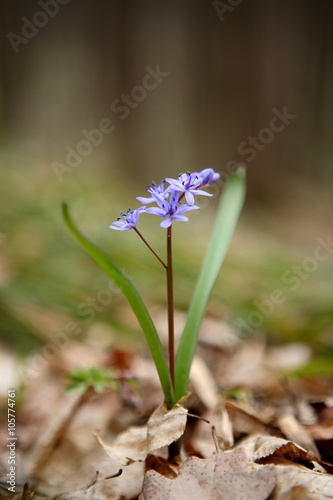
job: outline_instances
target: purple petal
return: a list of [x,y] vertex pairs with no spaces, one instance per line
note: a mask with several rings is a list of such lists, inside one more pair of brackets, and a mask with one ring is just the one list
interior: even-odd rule
[[[169,178],[164,179],[170,184],[170,186],[175,188],[176,189],[183,191],[184,187],[180,181],[175,179]],[[170,188],[167,189],[170,190]]]
[[177,214],[173,216],[173,220],[178,221],[188,221],[188,217],[181,215]]
[[153,197],[148,198],[142,197],[137,197],[136,199],[142,203],[146,203],[148,204],[154,202],[154,201]]
[[119,227],[114,224],[112,225],[110,225],[109,228],[116,230],[124,231],[127,230],[131,229],[132,225],[131,227],[126,227],[129,225],[125,224],[120,226]]
[[215,182],[220,178],[220,174],[215,172],[212,168],[208,168],[203,170],[197,174],[200,176],[202,183],[201,181],[201,186],[206,186],[211,184]]
[[177,205],[179,198],[179,190],[173,190],[170,197],[170,201],[169,203],[173,209],[175,209]]
[[195,192],[196,195],[208,196],[212,196],[214,195],[210,193],[206,193],[208,192],[202,190],[196,189]]
[[111,224],[113,225],[108,226],[109,228],[114,229],[121,229],[122,227],[125,223],[125,221],[119,220],[116,221]]
[[213,175],[214,174],[214,170],[211,168],[207,168],[203,170],[199,173],[199,175],[202,180],[202,184],[204,185],[209,182],[209,181]]
[[183,174],[180,174],[178,178],[181,184],[184,184],[187,180],[188,182],[189,176],[189,174],[185,173],[181,173]]
[[188,191],[185,194],[185,196],[186,200],[189,205],[194,205],[194,197],[192,193]]
[[163,196],[157,193],[153,192],[152,193],[152,197],[153,197],[155,202],[158,204],[160,208],[166,210],[168,203]]
[[200,207],[193,205],[186,205],[186,204],[179,207],[176,213],[178,215],[180,215],[187,212],[188,211],[199,209]]
[[172,219],[169,217],[165,219],[160,223],[160,227],[165,228],[166,228],[170,227],[172,223]]
[[165,210],[162,209],[157,207],[146,208],[146,213],[151,213],[160,216],[165,217],[166,214]]
[[133,222],[135,226],[137,225],[139,218],[139,213],[138,211],[134,211],[132,215]]

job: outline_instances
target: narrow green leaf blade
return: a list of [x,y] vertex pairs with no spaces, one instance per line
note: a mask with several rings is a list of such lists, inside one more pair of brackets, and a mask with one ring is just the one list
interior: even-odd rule
[[63,202],[62,210],[65,223],[73,236],[80,244],[86,252],[113,281],[122,292],[128,301],[133,311],[136,316],[145,336],[153,358],[161,383],[167,405],[170,407],[175,404],[174,395],[171,378],[166,358],[163,351],[156,329],[149,313],[141,297],[135,287],[118,266],[113,262],[100,250],[86,239],[77,229],[70,218],[67,205]]
[[197,345],[200,329],[210,295],[217,278],[226,255],[245,199],[246,185],[246,180],[245,169],[240,166],[230,179],[221,200],[219,205],[212,235],[195,289],[185,325],[179,345],[175,371],[176,399],[177,401],[187,392],[190,369]]

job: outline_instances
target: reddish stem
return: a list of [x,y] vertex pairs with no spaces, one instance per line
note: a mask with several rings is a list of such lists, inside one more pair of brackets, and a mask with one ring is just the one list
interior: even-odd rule
[[174,342],[174,310],[173,287],[173,278],[172,255],[172,244],[171,231],[172,225],[167,230],[167,269],[166,267],[167,274],[167,281],[168,323],[168,336],[169,358],[169,367],[172,383],[175,389],[175,365]]
[[166,270],[167,270],[167,266],[159,256],[153,249],[142,235],[136,227],[132,227],[139,236],[145,244],[149,249],[155,256]]

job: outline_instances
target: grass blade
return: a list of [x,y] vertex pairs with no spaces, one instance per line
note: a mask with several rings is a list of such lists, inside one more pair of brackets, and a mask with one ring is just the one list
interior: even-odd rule
[[179,345],[176,363],[175,376],[175,394],[177,402],[186,392],[188,387],[188,383],[191,364],[196,350],[200,329],[210,295],[219,273],[230,244],[245,198],[246,184],[245,169],[240,166],[230,179],[220,202],[212,235],[195,289],[185,325]]
[[71,233],[80,244],[86,252],[113,281],[122,292],[128,301],[133,311],[136,316],[145,336],[153,358],[160,380],[167,406],[171,407],[175,404],[174,393],[168,366],[155,326],[144,303],[135,287],[118,266],[114,263],[100,250],[86,239],[77,229],[70,218],[67,205],[63,203],[62,208],[63,216],[66,224]]

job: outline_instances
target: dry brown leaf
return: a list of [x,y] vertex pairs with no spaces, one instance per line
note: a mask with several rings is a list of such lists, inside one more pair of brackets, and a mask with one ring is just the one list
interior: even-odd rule
[[187,416],[188,410],[183,407],[182,404],[176,404],[169,412],[164,405],[159,406],[154,412],[150,418],[147,425],[148,445],[148,451],[150,452],[168,445],[180,438],[184,433],[187,420]]
[[82,488],[67,492],[55,497],[55,500],[77,500],[81,499],[90,500],[123,500],[135,498],[139,495],[142,486],[143,474],[144,473],[143,464],[136,463],[131,466],[124,469],[120,475],[115,477],[106,477],[101,474],[98,475],[89,485]]
[[112,445],[107,444],[96,432],[95,435],[109,457],[114,461],[125,466],[135,461],[142,461],[146,459],[147,454],[170,444],[180,438],[184,432],[187,419],[187,409],[178,404],[168,411],[164,405],[159,406],[154,412],[150,418],[146,426],[136,427],[131,427],[116,438]]
[[[333,475],[324,474],[298,467],[292,466],[275,466],[277,474],[277,483],[276,496],[274,496],[274,500],[318,500],[333,499]],[[297,490],[301,489],[302,496],[296,496]],[[290,492],[294,491],[294,496],[290,496]]]
[[121,465],[125,466],[137,461],[143,461],[146,457],[148,452],[147,447],[147,426],[133,426],[119,435],[114,441],[112,445],[109,444],[104,441],[96,431],[94,434],[108,456],[115,462]]
[[253,462],[260,463],[266,462],[264,463],[274,462],[278,458],[286,460],[312,468],[315,467],[311,460],[309,460],[306,450],[292,442],[281,438],[265,435],[257,435],[252,437],[251,437],[242,442],[242,448],[246,449],[247,455]]
[[269,407],[262,411],[258,411],[247,405],[238,401],[232,400],[226,400],[225,405],[232,424],[235,436],[242,434],[253,434],[262,433],[269,429],[273,415]]
[[[173,478],[177,477],[178,473],[178,469],[179,465],[174,465],[170,460],[163,457],[154,455],[148,454],[145,464],[145,472],[148,472],[150,470],[154,470],[165,477],[169,478]],[[180,461],[180,456],[179,459]]]
[[269,348],[267,354],[267,359],[269,366],[278,369],[296,369],[306,364],[310,360],[311,356],[311,349],[308,345],[301,343],[295,343],[297,342],[284,345]]
[[191,439],[191,444],[197,452],[199,452],[202,457],[207,458],[211,457],[216,451],[216,447],[212,435],[212,425],[215,429],[215,432],[218,444],[223,449],[230,448],[233,444],[233,428],[227,411],[226,411],[224,402],[220,402],[215,408],[208,411],[202,415],[205,419],[209,420],[209,424],[203,421],[198,421],[195,432]]
[[220,500],[266,500],[273,491],[276,483],[276,474],[274,466],[260,467],[248,471],[246,453],[241,447],[231,452],[226,452],[207,459],[200,459],[193,457],[187,460],[182,467],[177,478],[173,479],[168,479],[151,470],[146,473],[143,485],[143,499],[148,500]]
[[272,418],[272,413],[267,409],[264,411],[258,411],[251,407],[239,401],[228,399],[226,402],[226,407],[228,411],[234,410],[235,412],[242,413],[250,419],[257,421],[263,425],[269,425]]
[[206,317],[203,322],[202,329],[200,336],[199,343],[201,345],[209,346],[213,348],[218,348],[229,352],[239,345],[241,341],[237,333],[236,329],[224,321],[219,320],[212,318]]
[[225,406],[223,406],[221,410],[221,436],[223,441],[224,447],[229,447],[233,446],[234,443],[233,428],[231,420]]
[[35,478],[39,478],[42,473],[43,468],[46,466],[54,450],[57,446],[59,439],[59,434],[71,415],[73,410],[75,409],[82,396],[79,394],[74,392],[61,398],[54,399],[58,403],[57,408],[53,408],[53,414],[40,428],[40,432],[31,450],[29,460],[31,469],[28,473]]
[[33,499],[35,495],[34,491],[31,490],[28,482],[24,484],[22,493],[13,494],[5,495],[1,496],[2,499],[19,500],[28,500]]
[[310,469],[314,469],[314,464],[308,457],[307,452],[303,449],[298,447],[295,443],[291,442],[287,442],[287,443],[278,448],[272,453],[267,456],[262,457],[257,459],[255,463],[265,464],[269,463],[284,464],[287,462],[292,462],[297,465],[299,464],[304,466]]
[[318,421],[318,417],[312,405],[301,396],[296,399],[295,405],[296,413],[299,422],[303,425],[313,425]]
[[272,370],[268,371],[265,365],[266,359],[266,346],[263,341],[253,340],[249,340],[245,343],[240,345],[229,361],[224,367],[224,371],[223,376],[217,381],[221,386],[228,387],[242,387],[257,390],[259,386],[261,390],[267,390],[276,385],[277,379]]
[[278,418],[277,422],[280,429],[283,434],[289,439],[293,441],[301,446],[308,451],[310,451],[319,458],[319,453],[314,441],[311,437],[307,431],[296,419],[292,414],[285,414]]
[[112,488],[109,483],[96,477],[90,484],[85,487],[58,495],[55,500],[77,500],[81,499],[94,500],[98,498],[102,500],[108,498],[112,500],[119,500],[119,495],[112,491]]
[[216,384],[212,374],[207,365],[200,357],[196,356],[193,361],[191,368],[190,375],[190,381],[192,384],[197,395],[206,408],[209,409],[213,408],[217,405],[218,399],[217,393],[218,393]]

